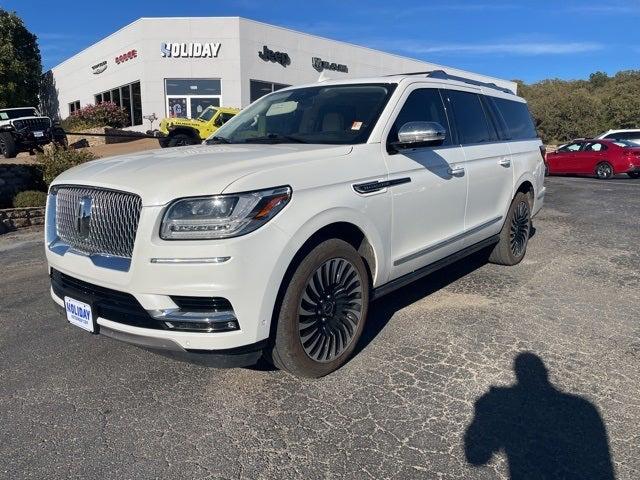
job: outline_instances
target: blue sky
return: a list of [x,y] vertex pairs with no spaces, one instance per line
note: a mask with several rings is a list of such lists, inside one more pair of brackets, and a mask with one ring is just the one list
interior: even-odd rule
[[142,16],[241,16],[327,37],[503,78],[524,80],[530,82],[552,77],[567,79],[586,78],[592,71],[601,70],[611,74],[620,70],[640,69],[640,0],[525,1],[447,0],[356,1],[350,0],[306,1],[250,0],[113,0],[102,2],[58,0],[54,2],[38,0],[0,0],[0,7],[17,12],[33,32],[38,35],[45,68],[50,68],[98,40]]

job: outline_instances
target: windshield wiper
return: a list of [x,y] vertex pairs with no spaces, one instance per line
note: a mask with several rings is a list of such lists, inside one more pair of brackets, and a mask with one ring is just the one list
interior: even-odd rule
[[231,142],[227,139],[223,137],[218,136],[214,136],[209,139],[205,142],[209,145],[218,144],[230,144]]
[[271,133],[261,137],[256,137],[244,139],[245,143],[273,143],[271,144],[280,143],[308,143],[307,141],[291,135],[285,135]]

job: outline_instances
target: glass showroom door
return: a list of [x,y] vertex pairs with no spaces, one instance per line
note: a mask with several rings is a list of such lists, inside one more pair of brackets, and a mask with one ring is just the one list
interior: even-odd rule
[[167,112],[169,117],[174,117],[185,118],[188,116],[187,101],[187,97],[167,97]]
[[165,79],[165,92],[167,116],[176,117],[183,117],[197,118],[208,106],[220,106],[221,90],[221,84],[220,79]]
[[207,107],[212,106],[216,107],[220,106],[220,102],[219,98],[213,97],[193,97],[189,97],[190,117],[195,118],[199,116]]

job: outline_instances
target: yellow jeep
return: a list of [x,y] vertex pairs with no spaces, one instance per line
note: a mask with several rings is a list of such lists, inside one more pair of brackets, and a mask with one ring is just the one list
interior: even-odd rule
[[175,118],[171,117],[162,119],[159,126],[158,140],[162,148],[198,144],[208,137],[227,121],[239,112],[239,109],[233,108],[208,106],[196,119],[186,118]]

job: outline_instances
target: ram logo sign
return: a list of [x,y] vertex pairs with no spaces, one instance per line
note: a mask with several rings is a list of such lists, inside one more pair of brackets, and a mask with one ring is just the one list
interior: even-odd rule
[[205,42],[207,43],[191,42],[193,43],[161,43],[161,57],[182,58],[213,58],[217,57],[222,43]]

